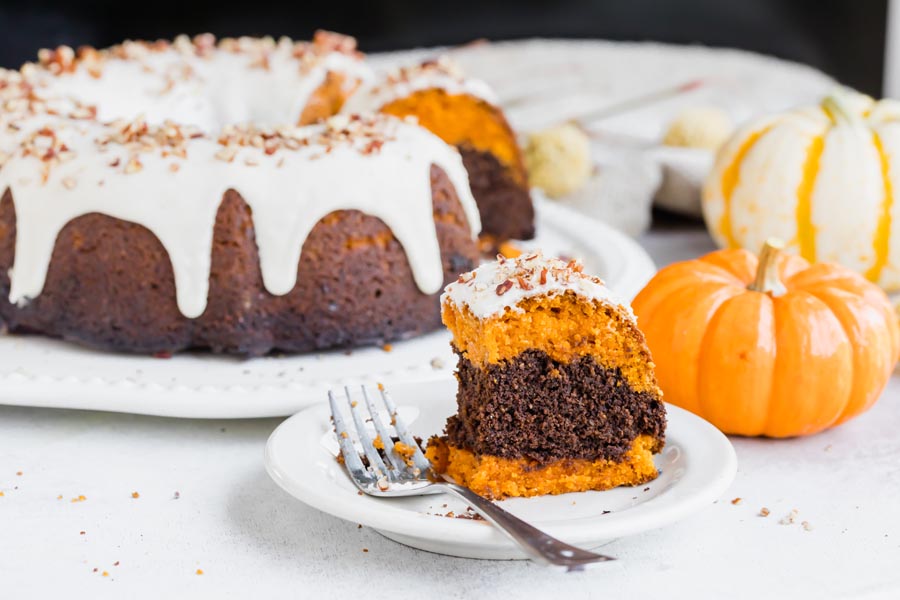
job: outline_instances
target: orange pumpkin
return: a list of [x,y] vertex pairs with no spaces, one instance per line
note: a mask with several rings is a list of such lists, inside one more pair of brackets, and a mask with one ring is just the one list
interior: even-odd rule
[[667,401],[704,417],[725,432],[739,435],[783,437],[811,434],[846,421],[871,407],[882,392],[900,352],[900,328],[886,293],[856,273],[835,264],[814,264],[780,251],[780,244],[768,241],[758,261],[754,253],[741,249],[718,250],[699,259],[676,263],[659,271],[632,303],[654,358],[658,380]]

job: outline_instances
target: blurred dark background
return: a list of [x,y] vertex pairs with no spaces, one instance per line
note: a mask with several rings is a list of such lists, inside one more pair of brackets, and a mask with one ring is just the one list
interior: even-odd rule
[[0,66],[15,67],[35,56],[37,49],[61,44],[107,46],[125,39],[171,38],[180,33],[212,32],[219,36],[268,35],[306,39],[319,27],[356,35],[364,52],[428,45],[459,44],[478,38],[509,39],[539,36],[623,40],[645,40],[742,48],[810,64],[865,92],[881,95],[887,0],[601,0],[519,1],[463,0],[436,3],[425,0],[355,0],[278,3],[260,1],[86,0],[11,2],[0,0]]

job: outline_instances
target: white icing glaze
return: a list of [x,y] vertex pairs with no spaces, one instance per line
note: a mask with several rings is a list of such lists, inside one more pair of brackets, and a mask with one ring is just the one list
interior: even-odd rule
[[478,319],[500,315],[509,310],[517,312],[523,311],[519,304],[523,299],[540,296],[550,296],[570,291],[589,300],[615,305],[624,309],[631,319],[635,319],[630,306],[618,300],[610,289],[598,278],[583,273],[577,261],[566,262],[556,258],[546,258],[539,251],[522,255],[514,259],[503,258],[483,264],[473,271],[462,275],[458,280],[446,286],[441,299],[442,303],[468,308]]
[[[66,118],[68,104],[62,116],[40,113],[15,118],[15,129],[8,129],[0,118],[0,190],[11,189],[17,217],[15,263],[10,272],[10,302],[23,303],[41,294],[58,232],[73,218],[95,212],[146,226],[160,240],[172,262],[179,310],[190,319],[200,316],[206,308],[214,221],[225,190],[238,190],[252,211],[263,281],[267,290],[274,295],[287,294],[295,285],[302,244],[315,224],[329,212],[353,208],[384,220],[405,249],[417,285],[425,294],[439,291],[444,276],[432,213],[430,167],[433,163],[445,171],[456,191],[475,237],[480,230],[478,212],[459,153],[426,130],[385,115],[365,120],[383,143],[374,151],[364,149],[374,138],[361,136],[330,143],[322,137],[345,126],[349,118],[341,116],[328,124],[277,130],[292,141],[294,147],[269,153],[260,145],[223,146],[210,136],[189,137],[179,144],[182,155],[164,146],[147,147],[140,141],[97,142],[114,136],[124,125]],[[55,149],[69,160],[42,159],[51,137],[39,136],[36,143],[27,140],[44,127],[53,129]]]
[[84,104],[97,106],[97,120],[132,119],[141,114],[151,126],[168,120],[194,125],[210,133],[219,131],[226,124],[251,122],[262,127],[295,123],[312,94],[324,81],[329,71],[343,74],[355,84],[373,79],[371,69],[356,56],[335,52],[325,53],[304,67],[302,60],[293,55],[294,43],[285,41],[266,49],[260,47],[252,51],[231,51],[216,49],[201,55],[171,47],[160,50],[146,50],[137,58],[124,59],[113,56],[104,59],[98,77],[85,64],[77,63],[72,73],[54,74],[45,69],[38,69],[33,77],[38,95],[47,98],[72,98]]
[[381,73],[367,80],[348,100],[343,109],[344,112],[352,113],[377,111],[389,103],[419,91],[435,88],[441,89],[452,95],[471,95],[493,105],[498,104],[498,98],[491,88],[483,81],[466,77],[455,63],[447,57],[441,57],[436,61],[395,69],[385,73]]

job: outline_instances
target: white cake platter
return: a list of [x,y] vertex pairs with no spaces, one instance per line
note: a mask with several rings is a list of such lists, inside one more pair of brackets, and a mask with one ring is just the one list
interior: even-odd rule
[[[199,353],[179,354],[167,359],[117,354],[89,350],[70,343],[33,336],[0,335],[0,404],[99,410],[191,418],[246,418],[290,415],[324,397],[330,387],[362,382],[403,383],[447,378],[456,363],[449,347],[449,333],[441,331],[391,345],[392,349],[370,348],[295,356],[272,356],[244,359]],[[538,238],[521,246],[542,249],[545,253],[581,258],[588,272],[600,274],[620,297],[629,301],[655,272],[653,261],[635,241],[603,224],[545,200],[536,199]]]

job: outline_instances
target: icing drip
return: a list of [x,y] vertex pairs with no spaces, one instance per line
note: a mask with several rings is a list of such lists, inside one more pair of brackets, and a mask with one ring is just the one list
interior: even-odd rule
[[[385,221],[404,248],[418,286],[426,294],[440,290],[443,272],[432,212],[430,165],[442,167],[456,190],[474,235],[480,230],[477,208],[469,190],[467,174],[458,153],[428,131],[403,121],[381,116],[367,124],[379,137],[360,135],[341,140],[332,133],[348,119],[328,124],[282,130],[278,137],[288,146],[270,153],[265,144],[225,146],[207,137],[186,138],[176,147],[163,146],[135,154],[131,147],[141,141],[97,144],[110,137],[110,127],[93,122],[57,124],[52,142],[38,135],[38,152],[21,151],[9,157],[0,172],[0,189],[12,189],[17,218],[15,263],[11,272],[10,302],[22,303],[38,295],[43,287],[56,237],[66,222],[93,211],[139,224],[155,234],[169,254],[174,273],[179,310],[189,319],[203,314],[207,300],[214,221],[223,195],[229,188],[239,192],[252,211],[265,289],[277,296],[294,288],[302,244],[319,219],[336,210],[356,209]],[[42,158],[50,144],[63,145],[78,159],[59,162],[48,170]]]
[[509,310],[520,312],[524,310],[517,305],[523,300],[530,297],[561,294],[570,291],[589,300],[611,304],[624,308],[628,315],[635,318],[630,306],[618,300],[601,279],[583,273],[581,264],[574,260],[566,262],[556,258],[545,258],[540,252],[524,254],[512,260],[499,255],[497,260],[482,265],[471,272],[460,275],[459,279],[446,287],[441,299],[442,303],[451,303],[459,307],[467,307],[476,317],[485,318],[500,315]]
[[452,95],[471,95],[496,106],[498,100],[492,89],[483,81],[465,77],[460,67],[448,57],[442,56],[437,59],[416,65],[397,68],[369,79],[362,87],[349,98],[343,109],[344,112],[351,113],[376,111],[395,100],[406,97],[415,92],[434,88],[441,89]]

